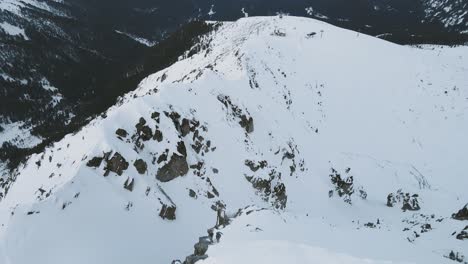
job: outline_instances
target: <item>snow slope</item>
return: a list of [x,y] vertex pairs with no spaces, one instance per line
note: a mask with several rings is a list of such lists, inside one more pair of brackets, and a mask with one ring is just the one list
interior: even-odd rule
[[[311,19],[284,16],[244,18],[232,23],[224,23],[200,45],[174,65],[143,80],[137,89],[121,99],[118,104],[77,133],[66,137],[40,154],[34,155],[2,185],[7,194],[0,203],[0,262],[8,264],[39,263],[169,263],[193,253],[193,244],[215,224],[216,213],[211,207],[219,201],[226,204],[228,214],[235,217],[223,231],[221,241],[208,249],[209,258],[200,263],[407,263],[445,263],[451,250],[468,257],[467,241],[458,240],[451,233],[461,231],[467,223],[450,217],[468,202],[467,154],[468,150],[468,48],[427,47],[417,48],[397,45]],[[418,195],[420,211],[402,210],[402,204],[387,207],[387,195],[399,191]],[[106,160],[92,168],[85,164],[105,153],[117,161],[121,155],[128,164],[128,169],[122,161],[106,177]],[[168,180],[159,173],[171,163],[171,157],[178,157],[190,166],[186,172],[183,164],[177,167],[183,176]],[[349,179],[352,174],[354,193],[340,197],[330,175]],[[176,206],[175,220],[163,219],[159,215],[164,206]],[[147,164],[147,170],[141,175],[133,163],[140,158]]]

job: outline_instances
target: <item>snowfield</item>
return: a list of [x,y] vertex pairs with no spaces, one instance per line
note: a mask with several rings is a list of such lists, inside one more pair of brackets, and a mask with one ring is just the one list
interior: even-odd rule
[[468,262],[468,240],[456,239],[468,222],[451,218],[468,202],[468,47],[416,47],[401,46],[311,19],[286,17],[252,17],[224,23],[194,48],[197,54],[183,58],[172,66],[143,80],[137,89],[76,134],[70,135],[29,160],[2,182],[4,199],[0,202],[0,264],[170,263],[194,253],[194,244],[216,224],[216,205],[224,204],[231,224],[219,229],[223,236],[207,250],[208,258],[196,263],[452,263],[450,252],[461,262]]

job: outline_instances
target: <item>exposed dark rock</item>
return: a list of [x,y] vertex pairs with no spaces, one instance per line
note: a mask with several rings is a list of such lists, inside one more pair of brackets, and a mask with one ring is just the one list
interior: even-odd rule
[[153,136],[153,140],[155,140],[159,142],[161,142],[163,140],[163,136],[162,132],[158,129],[156,129],[154,134]]
[[262,169],[268,166],[268,162],[264,160],[259,162],[258,163],[258,164],[251,160],[245,160],[245,165],[249,167],[251,171],[255,172],[260,169]]
[[162,162],[167,161],[168,157],[167,153],[162,153],[159,157],[157,161],[158,165],[159,164]]
[[397,203],[396,199],[393,193],[389,193],[391,194],[388,194],[387,199],[387,206],[389,207],[393,207],[393,205]]
[[126,130],[120,128],[118,129],[117,129],[115,133],[116,133],[117,136],[124,138],[128,136],[128,134]]
[[134,179],[131,179],[131,181],[129,177],[124,183],[124,188],[131,192],[133,191],[134,185]]
[[458,262],[463,263],[465,258],[463,255],[458,252],[455,252],[452,250],[447,257],[446,255],[445,257]]
[[207,192],[207,198],[210,199],[214,198],[216,196],[210,192]]
[[456,238],[460,240],[463,240],[468,239],[468,226],[467,226],[458,234],[457,234]]
[[329,175],[332,183],[335,187],[335,191],[338,193],[339,197],[344,197],[344,201],[351,204],[351,196],[354,192],[353,183],[353,176],[350,176],[346,178],[342,178],[340,174],[334,169],[332,167],[332,173]]
[[172,112],[170,113],[164,112],[166,116],[170,118],[173,122],[176,129],[176,130],[180,132],[181,131],[180,128],[180,122],[179,120],[181,116],[176,112]]
[[184,137],[190,133],[190,121],[187,119],[185,117],[182,121],[181,128],[180,126],[181,132],[182,137]]
[[197,198],[195,197],[197,196],[195,191],[191,189],[189,191],[189,196],[193,198]]
[[404,211],[408,210],[411,211],[415,211],[420,210],[420,208],[417,194],[410,195],[409,193],[406,193],[403,199],[403,205],[401,209]]
[[185,157],[187,157],[187,152],[185,144],[183,141],[181,141],[177,143],[177,151],[182,155]]
[[187,256],[187,257],[183,263],[184,264],[193,264],[197,262],[198,261],[203,260],[209,257],[208,256],[208,255],[199,256],[195,255],[189,255],[191,256]]
[[102,157],[96,157],[92,158],[92,159],[88,161],[86,165],[89,167],[95,167],[95,168],[100,166],[104,158]]
[[278,209],[283,209],[286,207],[287,201],[286,186],[282,183],[277,181],[275,186],[271,186],[274,179],[280,179],[280,175],[273,172],[270,173],[270,179],[265,179],[250,177],[245,178],[251,183],[254,188],[258,190],[265,200],[272,199],[272,204]]
[[191,146],[194,151],[198,154],[199,154],[203,146],[203,145],[200,141],[196,141],[194,145],[193,143]]
[[160,121],[160,113],[158,112],[154,112],[153,114],[152,112],[151,118],[154,119],[158,124]]
[[452,219],[453,218],[457,220],[468,220],[468,204],[465,205],[465,206],[456,213],[452,215]]
[[153,133],[150,127],[145,124],[147,123],[146,121],[142,116],[139,120],[139,121],[135,126],[137,129],[137,133],[139,137],[140,138],[144,141],[148,141],[149,140],[153,137]]
[[247,133],[252,133],[254,130],[254,124],[253,119],[254,118],[250,117],[248,119],[246,115],[242,115],[241,118],[240,116],[241,120],[239,123],[241,126],[241,127],[245,129]]
[[220,171],[216,168],[212,168],[212,170],[214,174],[218,174],[219,172]]
[[172,205],[169,206],[165,204],[163,204],[161,209],[160,212],[159,216],[163,219],[174,220],[176,219],[176,206]]
[[147,169],[147,164],[144,160],[140,159],[138,159],[134,162],[133,166],[134,165],[139,174],[143,174],[146,173]]
[[194,169],[201,170],[204,164],[204,163],[200,161],[200,162],[197,163],[189,166],[191,167],[189,168]]
[[194,255],[198,256],[202,256],[205,255],[208,249],[210,242],[208,236],[205,240],[202,236],[199,240],[199,242],[194,245]]
[[181,156],[178,155],[174,153],[171,157],[170,161],[167,164],[160,168],[158,170],[156,177],[159,181],[163,182],[167,182],[172,180],[176,178],[176,177],[183,176],[187,174],[189,169],[187,161],[185,157]]
[[104,175],[105,176],[107,176],[109,173],[111,171],[121,176],[124,170],[128,169],[129,163],[125,160],[123,156],[117,152],[116,152],[111,159],[107,161],[107,164],[105,169],[106,171]]

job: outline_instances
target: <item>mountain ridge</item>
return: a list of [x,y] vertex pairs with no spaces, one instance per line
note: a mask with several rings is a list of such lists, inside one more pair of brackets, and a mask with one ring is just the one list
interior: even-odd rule
[[[343,263],[355,263],[360,260],[424,263],[439,263],[448,260],[451,250],[466,256],[465,242],[450,236],[453,231],[461,232],[465,222],[450,218],[466,201],[466,165],[461,162],[466,155],[466,107],[468,103],[466,47],[411,47],[398,45],[311,19],[283,16],[245,18],[235,22],[225,22],[203,38],[194,55],[185,57],[171,66],[144,79],[136,89],[119,100],[117,104],[76,133],[69,135],[41,153],[33,155],[1,184],[7,192],[0,204],[0,257],[6,263],[77,263],[166,263],[189,256],[197,239],[216,223],[216,206],[223,203],[230,217],[241,211],[222,232],[221,240],[208,248],[206,263],[229,259],[222,247],[243,243],[254,245],[259,241],[280,241],[266,244],[266,250],[284,245],[313,252],[319,247],[348,256]],[[261,256],[249,255],[252,264],[262,260]],[[400,245],[398,255],[387,249],[396,245]]]

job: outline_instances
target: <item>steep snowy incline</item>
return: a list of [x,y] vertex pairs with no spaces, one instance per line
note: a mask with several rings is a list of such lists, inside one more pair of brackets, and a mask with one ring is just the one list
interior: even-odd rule
[[[217,30],[174,65],[143,80],[137,89],[120,100],[118,104],[77,133],[66,137],[40,154],[34,155],[2,184],[4,197],[0,204],[0,262],[9,264],[48,263],[170,263],[193,253],[193,246],[216,222],[217,209],[225,206],[231,223],[223,229],[220,243],[209,246],[207,259],[200,263],[264,262],[264,253],[274,251],[282,262],[359,263],[439,263],[468,255],[466,240],[457,239],[468,222],[463,221],[463,211],[452,218],[468,201],[467,155],[468,151],[468,48],[425,47],[417,48],[397,45],[311,19],[291,17],[256,17],[221,24]],[[205,249],[198,249],[194,258],[204,258]]]

